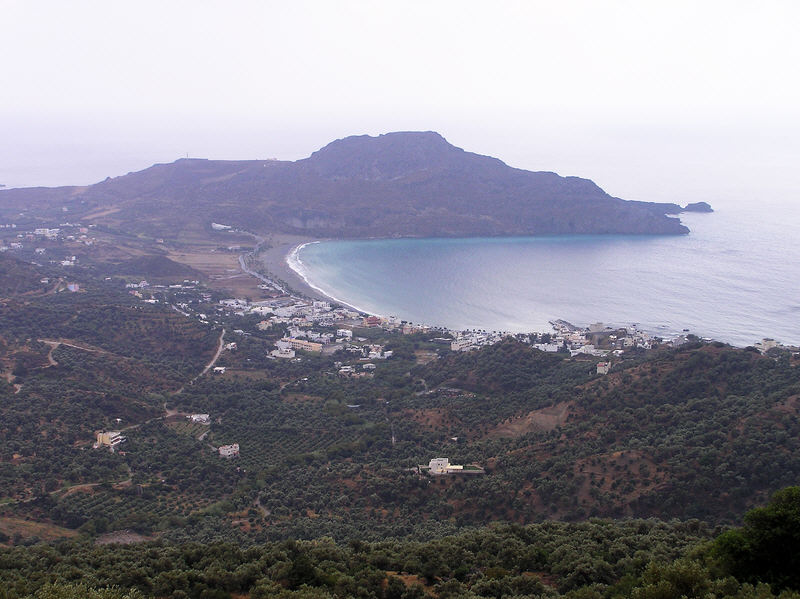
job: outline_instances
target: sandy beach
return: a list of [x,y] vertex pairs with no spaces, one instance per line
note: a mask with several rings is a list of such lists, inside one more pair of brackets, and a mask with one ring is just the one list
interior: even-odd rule
[[266,236],[268,248],[262,250],[259,254],[259,260],[264,267],[271,275],[287,284],[290,289],[303,295],[313,298],[327,301],[332,299],[309,286],[302,277],[289,267],[286,261],[286,257],[292,249],[301,244],[318,240],[315,238],[285,234],[275,233]]

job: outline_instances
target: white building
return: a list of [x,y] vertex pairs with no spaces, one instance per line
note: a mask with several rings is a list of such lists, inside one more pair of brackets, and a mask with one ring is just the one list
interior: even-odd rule
[[468,351],[474,348],[474,343],[472,339],[467,337],[461,337],[463,338],[453,340],[451,343],[451,351]]
[[126,441],[126,437],[123,436],[120,431],[108,431],[106,432],[101,432],[97,433],[97,438],[96,447],[100,447],[104,446],[109,447],[113,453],[118,445]]
[[449,467],[449,458],[435,458],[430,460],[429,465],[429,474],[446,474]]
[[203,424],[210,424],[210,414],[191,414],[188,418],[193,422]]
[[771,349],[779,346],[779,344],[776,340],[769,338],[765,338],[760,342],[756,343],[755,346],[761,353],[764,353]]
[[558,352],[561,346],[556,343],[550,343],[546,344],[542,343],[533,344],[534,348],[544,352],[552,352],[550,353]]
[[449,463],[449,458],[435,458],[430,460],[429,465],[429,474],[434,475],[442,475],[460,472],[464,469],[463,465],[454,465]]
[[236,442],[235,444],[220,446],[218,450],[220,456],[228,459],[239,456],[239,446]]
[[462,465],[458,465],[450,464],[448,458],[435,458],[430,460],[427,470],[423,464],[419,466],[420,473],[426,470],[429,475],[436,476],[454,474],[465,474],[476,475],[485,474],[485,470],[477,465],[470,465],[466,468]]

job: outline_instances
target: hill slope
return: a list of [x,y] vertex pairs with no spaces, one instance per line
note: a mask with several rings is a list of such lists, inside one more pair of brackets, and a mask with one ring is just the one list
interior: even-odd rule
[[10,215],[25,207],[64,207],[82,219],[139,233],[174,239],[184,229],[208,228],[213,221],[262,232],[270,231],[331,237],[456,236],[555,234],[681,234],[689,232],[677,219],[666,216],[680,212],[679,205],[626,201],[610,196],[590,180],[511,168],[497,159],[467,152],[450,144],[434,132],[398,132],[375,137],[357,136],[335,141],[308,157],[297,162],[181,160],[104,181],[86,188],[0,190],[0,215]]

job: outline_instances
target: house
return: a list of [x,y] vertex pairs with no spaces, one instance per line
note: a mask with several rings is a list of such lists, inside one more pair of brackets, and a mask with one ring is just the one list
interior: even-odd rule
[[210,424],[210,418],[209,414],[190,414],[187,418],[196,423],[205,424]]
[[224,374],[226,369],[226,367],[214,367],[213,370],[214,373]]
[[270,355],[277,358],[294,358],[296,354],[294,350],[291,348],[291,344],[287,341],[283,340],[278,340],[276,344],[277,349],[270,352]]
[[760,342],[758,342],[753,346],[757,349],[762,353],[766,353],[770,349],[777,347],[780,345],[776,340],[769,338],[765,338]]
[[108,431],[106,432],[97,432],[97,438],[96,447],[101,447],[106,446],[113,452],[118,445],[126,441],[126,438],[118,431]]
[[429,474],[434,475],[447,474],[449,467],[450,469],[449,458],[435,458],[430,460],[429,465]]
[[376,316],[367,316],[362,321],[362,326],[370,328],[375,327],[379,327],[381,324],[381,318]]
[[610,367],[610,362],[598,362],[597,365],[597,374],[605,375],[609,373]]
[[288,343],[292,350],[300,350],[310,352],[321,352],[323,345],[322,343],[307,341],[306,340],[291,337],[280,340]]
[[218,450],[220,456],[228,459],[240,456],[239,448],[239,445],[236,443],[233,444],[220,446]]
[[557,343],[537,343],[532,346],[538,350],[544,352],[548,352],[553,353],[558,352],[561,346]]
[[475,347],[474,343],[472,339],[467,337],[462,338],[453,340],[451,343],[451,351],[468,351]]
[[431,459],[427,467],[423,466],[419,467],[420,472],[425,471],[430,475],[434,476],[454,474],[485,474],[484,468],[474,465],[467,466],[450,464],[448,458],[444,457],[440,457]]

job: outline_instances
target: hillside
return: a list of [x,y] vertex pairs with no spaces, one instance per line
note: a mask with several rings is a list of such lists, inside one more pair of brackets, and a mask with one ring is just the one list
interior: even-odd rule
[[0,216],[6,219],[23,211],[35,211],[39,217],[55,216],[65,209],[73,217],[121,231],[175,240],[185,231],[209,230],[211,222],[224,223],[260,233],[278,232],[338,238],[416,236],[480,236],[570,234],[681,234],[689,232],[679,221],[666,215],[681,212],[679,205],[625,201],[611,196],[587,179],[511,168],[498,159],[467,152],[450,144],[434,132],[398,132],[375,137],[357,136],[335,141],[305,159],[294,162],[182,160],[114,178],[83,188],[0,190]]
[[[92,596],[87,589],[113,585],[158,597],[251,596],[350,596],[367,587],[371,597],[557,596],[581,591],[592,597],[690,596],[683,592],[643,594],[652,584],[699,585],[719,596],[756,597],[727,574],[743,572],[742,583],[766,580],[795,589],[795,582],[758,567],[740,570],[737,535],[723,537],[730,552],[718,565],[704,543],[783,487],[800,481],[800,367],[790,349],[773,348],[768,355],[697,340],[680,346],[626,349],[606,376],[596,374],[596,357],[542,352],[512,337],[472,352],[453,352],[431,333],[361,328],[356,321],[314,326],[333,335],[341,325],[352,328],[353,339],[330,354],[298,352],[293,360],[274,359],[269,353],[286,331],[283,323],[260,326],[265,315],[223,308],[222,295],[199,283],[126,288],[127,277],[111,276],[87,258],[66,269],[80,288],[70,292],[46,267],[5,257],[0,264],[0,523],[0,581],[17,599],[45,590],[49,581],[70,587],[48,596]],[[420,468],[437,456],[467,467],[453,476],[430,476]],[[92,447],[97,430],[120,429],[127,439],[116,451]],[[150,254],[124,261],[139,269],[173,271],[172,263]],[[218,447],[236,443],[242,452],[234,459],[221,458]],[[383,359],[364,358],[377,344],[385,351]],[[207,423],[186,418],[192,414],[209,414]],[[800,498],[798,489],[774,496]],[[100,544],[133,541],[131,548]]]
[[146,277],[153,279],[175,279],[186,278],[200,280],[205,278],[201,272],[188,266],[176,262],[162,255],[153,254],[130,259],[112,266],[110,272],[117,275]]
[[0,254],[0,298],[7,297],[23,293],[29,293],[40,289],[44,286],[41,282],[42,277],[31,264],[18,259],[10,255]]

